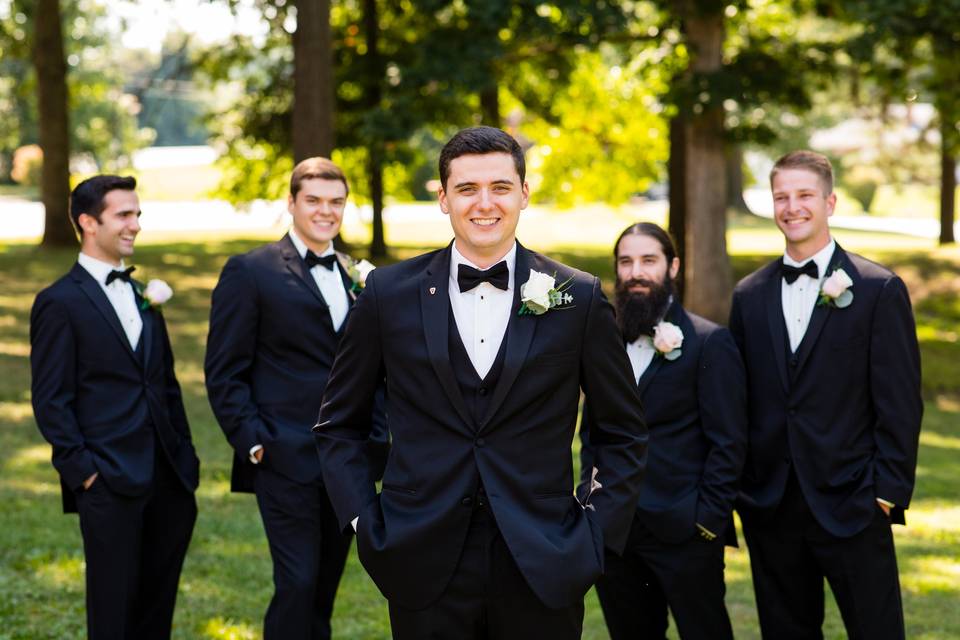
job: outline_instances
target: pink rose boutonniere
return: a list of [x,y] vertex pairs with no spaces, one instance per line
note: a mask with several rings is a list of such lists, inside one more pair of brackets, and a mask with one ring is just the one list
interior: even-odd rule
[[841,268],[837,268],[826,278],[821,286],[821,292],[817,305],[829,305],[838,308],[844,308],[850,305],[853,300],[853,294],[850,290],[853,282],[847,273]]
[[157,279],[151,279],[141,293],[142,300],[141,305],[142,310],[151,307],[160,307],[165,303],[173,296],[173,292],[171,288],[165,281]]
[[654,327],[653,345],[656,350],[658,355],[669,361],[677,360],[682,354],[681,349],[684,337],[680,328],[676,325],[665,321],[661,321]]

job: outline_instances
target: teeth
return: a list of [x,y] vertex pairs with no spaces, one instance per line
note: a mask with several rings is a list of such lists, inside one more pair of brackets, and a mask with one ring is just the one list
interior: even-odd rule
[[471,221],[475,224],[482,226],[490,226],[496,223],[499,219],[474,219]]

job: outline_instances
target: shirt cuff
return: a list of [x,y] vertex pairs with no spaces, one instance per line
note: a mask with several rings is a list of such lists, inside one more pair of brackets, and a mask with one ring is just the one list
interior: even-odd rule
[[263,445],[257,444],[250,448],[248,458],[252,464],[259,464],[259,460],[257,458],[255,454],[263,449]]
[[714,540],[718,535],[709,530],[701,524],[697,523],[696,526],[698,530],[699,536],[708,541]]
[[357,524],[359,519],[359,515],[351,521],[351,526],[356,533],[357,529]]
[[879,503],[892,509],[896,507],[896,504],[890,501],[877,497],[876,500]]

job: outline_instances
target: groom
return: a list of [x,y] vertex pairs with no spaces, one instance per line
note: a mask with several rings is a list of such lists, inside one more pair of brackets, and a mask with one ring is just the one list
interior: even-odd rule
[[[523,248],[514,238],[519,216],[529,197],[522,150],[513,138],[497,128],[477,127],[458,132],[440,154],[440,207],[450,217],[455,239],[448,247],[372,272],[352,314],[325,393],[316,434],[325,482],[342,527],[355,526],[360,560],[388,600],[394,638],[580,638],[584,594],[601,573],[604,547],[622,551],[634,512],[645,460],[646,430],[626,354],[618,337],[612,310],[600,291],[599,280]],[[598,489],[581,504],[574,496],[571,449],[581,388],[596,404],[594,436]],[[376,492],[364,443],[371,429],[369,407],[382,374],[386,374],[392,444],[380,495]],[[552,279],[562,295],[545,295]]]
[[823,155],[797,150],[778,160],[771,173],[775,221],[786,239],[785,255],[743,279],[735,290],[729,325],[747,366],[749,446],[738,505],[750,554],[761,629],[765,639],[820,638],[824,612],[824,577],[829,582],[850,638],[904,638],[904,625],[891,523],[902,524],[913,491],[922,408],[918,343],[908,292],[902,280],[885,267],[843,250],[831,237],[828,221],[836,202],[831,164]]

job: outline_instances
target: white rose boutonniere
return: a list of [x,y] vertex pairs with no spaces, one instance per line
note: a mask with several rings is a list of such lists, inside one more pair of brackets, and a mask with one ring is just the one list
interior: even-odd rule
[[680,328],[676,325],[665,321],[661,321],[654,327],[653,345],[659,355],[670,362],[680,357],[682,353],[681,349],[684,337]]
[[841,268],[837,268],[825,279],[821,287],[821,292],[817,305],[829,305],[839,308],[844,308],[850,305],[853,300],[853,293],[849,290],[853,282],[847,273]]
[[170,299],[173,295],[173,291],[169,285],[164,281],[159,279],[153,279],[148,282],[146,287],[141,292],[142,301],[140,305],[142,309],[146,309],[150,307],[160,307]]
[[570,294],[564,292],[569,285],[571,278],[558,285],[556,283],[556,276],[551,276],[531,269],[528,281],[521,286],[521,306],[517,315],[542,315],[551,309],[564,308],[570,308],[573,298]]
[[355,294],[359,294],[363,290],[368,275],[377,267],[365,259],[357,261],[352,258],[347,257],[348,262],[347,267],[347,274],[353,283],[351,289]]

